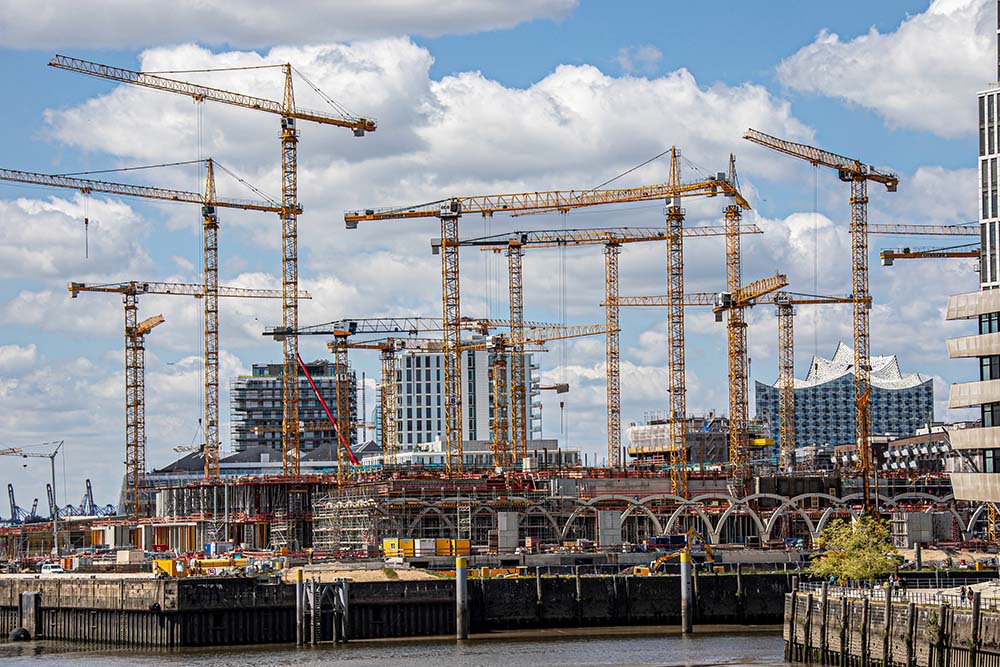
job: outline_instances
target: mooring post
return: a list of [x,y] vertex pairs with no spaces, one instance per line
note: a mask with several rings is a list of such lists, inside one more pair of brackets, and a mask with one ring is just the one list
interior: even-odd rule
[[820,660],[822,664],[826,664],[827,660],[828,644],[827,632],[828,624],[828,582],[824,581],[821,585],[821,604],[820,633]]
[[870,598],[864,597],[862,600],[862,614],[860,642],[861,662],[860,660],[861,667],[868,667],[870,664],[870,647],[869,643],[870,629]]
[[456,593],[455,597],[456,603],[456,637],[459,641],[468,639],[469,629],[468,604],[467,567],[467,558],[463,557],[456,557]]
[[920,542],[916,542],[914,545],[915,555],[915,566],[917,571],[922,570],[922,548]]
[[907,624],[906,637],[906,663],[905,667],[914,667],[915,663],[915,644],[916,624],[915,603],[910,600],[907,604],[907,615],[906,620]]
[[842,667],[846,667],[849,657],[848,644],[850,640],[851,608],[846,592],[842,586],[841,603],[841,626],[839,632],[840,655],[839,664]]
[[303,634],[304,610],[304,591],[303,568],[297,568],[295,574],[295,588],[296,610],[296,644],[299,646],[303,645],[304,638]]
[[737,595],[741,597],[743,593],[742,580],[742,563],[736,563],[736,568]]
[[972,610],[971,646],[970,650],[969,667],[977,667],[979,649],[981,641],[980,633],[981,623],[981,592],[973,591]]
[[936,664],[940,667],[946,667],[949,663],[945,651],[945,637],[947,617],[949,606],[945,603],[940,603],[938,610],[938,624],[935,642],[937,652],[936,659]]
[[885,589],[885,613],[883,621],[883,652],[882,661],[883,667],[887,667],[890,663],[891,653],[892,613],[892,606],[893,588],[890,586]]
[[812,592],[806,594],[804,637],[803,643],[804,645],[804,656],[805,662],[809,663],[813,662],[813,650],[812,623],[814,600]]
[[681,617],[682,633],[688,634],[693,632],[692,587],[691,579],[692,575],[692,559],[690,554],[686,551],[682,551],[680,556],[681,590]]

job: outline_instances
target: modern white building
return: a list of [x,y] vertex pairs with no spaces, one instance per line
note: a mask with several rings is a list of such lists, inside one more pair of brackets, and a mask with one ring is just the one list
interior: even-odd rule
[[[396,379],[397,409],[397,443],[399,452],[405,452],[420,444],[430,443],[443,438],[443,354],[435,352],[424,352],[408,350],[399,355]],[[490,441],[493,403],[491,368],[492,353],[485,350],[464,350],[461,363],[462,387],[462,419],[463,441]],[[530,354],[525,354],[525,382],[528,394],[527,417],[527,436],[530,441],[541,435],[541,412],[539,382],[535,376],[538,366]],[[381,439],[381,422],[376,418],[377,441]],[[510,364],[507,363],[508,387],[512,386],[510,379]]]
[[[956,499],[979,501],[1000,501],[1000,446],[1000,288],[997,263],[998,224],[1000,217],[998,198],[1000,147],[1000,84],[995,84],[978,94],[979,146],[978,172],[980,224],[981,228],[980,291],[956,295],[949,298],[946,319],[951,320],[970,319],[978,322],[978,334],[947,340],[949,358],[978,359],[978,380],[952,384],[949,401],[949,408],[979,408],[982,426],[954,431],[951,435],[951,448],[964,451],[970,460],[978,465],[979,472],[952,473],[951,477]],[[1000,44],[1000,2],[998,2],[998,44]]]

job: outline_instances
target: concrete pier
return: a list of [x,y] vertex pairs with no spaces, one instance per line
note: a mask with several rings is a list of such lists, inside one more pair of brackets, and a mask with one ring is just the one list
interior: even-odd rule
[[[314,594],[307,624],[300,633],[297,584],[268,579],[221,577],[156,579],[149,576],[65,575],[46,577],[27,575],[0,575],[0,630],[4,635],[27,622],[35,625],[39,638],[77,641],[100,645],[170,647],[297,642],[320,643],[361,639],[448,635],[458,637],[495,630],[628,625],[680,625],[681,591],[680,576],[549,576],[539,572],[529,577],[500,579],[465,579],[465,605],[461,604],[455,580],[439,579],[415,581],[354,582],[342,587],[343,599]],[[691,623],[778,624],[782,619],[782,600],[790,588],[790,578],[782,574],[743,574],[738,578],[729,574],[702,573],[689,599]],[[37,622],[25,616],[22,594],[34,595]]]

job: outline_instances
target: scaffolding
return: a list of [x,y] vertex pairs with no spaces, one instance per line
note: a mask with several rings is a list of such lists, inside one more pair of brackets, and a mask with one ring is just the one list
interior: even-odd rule
[[338,499],[332,495],[327,495],[315,500],[313,516],[313,547],[319,551],[343,553],[368,550],[376,546],[380,537],[376,524],[377,502],[371,498],[363,498],[346,500]]

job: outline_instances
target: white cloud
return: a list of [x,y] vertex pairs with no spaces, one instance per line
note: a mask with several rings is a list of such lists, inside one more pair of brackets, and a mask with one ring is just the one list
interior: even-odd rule
[[31,368],[36,363],[38,355],[36,345],[32,344],[27,346],[11,345],[0,345],[0,371],[7,373],[19,373]]
[[1,0],[0,5],[0,45],[17,48],[133,48],[186,41],[257,48],[279,43],[313,43],[410,34],[431,37],[447,34],[466,34],[511,27],[534,19],[559,19],[569,14],[577,4],[576,0],[463,0],[457,3],[428,0],[366,0],[362,2],[335,1],[319,3],[295,0],[278,5],[262,0],[241,1],[223,0],[207,3],[196,0],[182,0],[167,4],[150,0],[113,0],[103,3],[100,9],[68,0],[53,0],[34,8],[16,0]]
[[636,73],[643,74],[650,74],[655,72],[664,55],[657,47],[650,45],[621,48],[614,60],[619,66],[623,73],[628,74]]
[[891,126],[928,131],[949,138],[974,132],[976,127],[975,109],[970,96],[996,79],[995,65],[987,55],[995,51],[994,6],[983,0],[934,0],[925,12],[908,17],[895,31],[883,34],[873,28],[866,34],[843,42],[838,35],[823,30],[814,41],[781,63],[776,70],[783,83],[796,90],[839,98],[876,112]]

